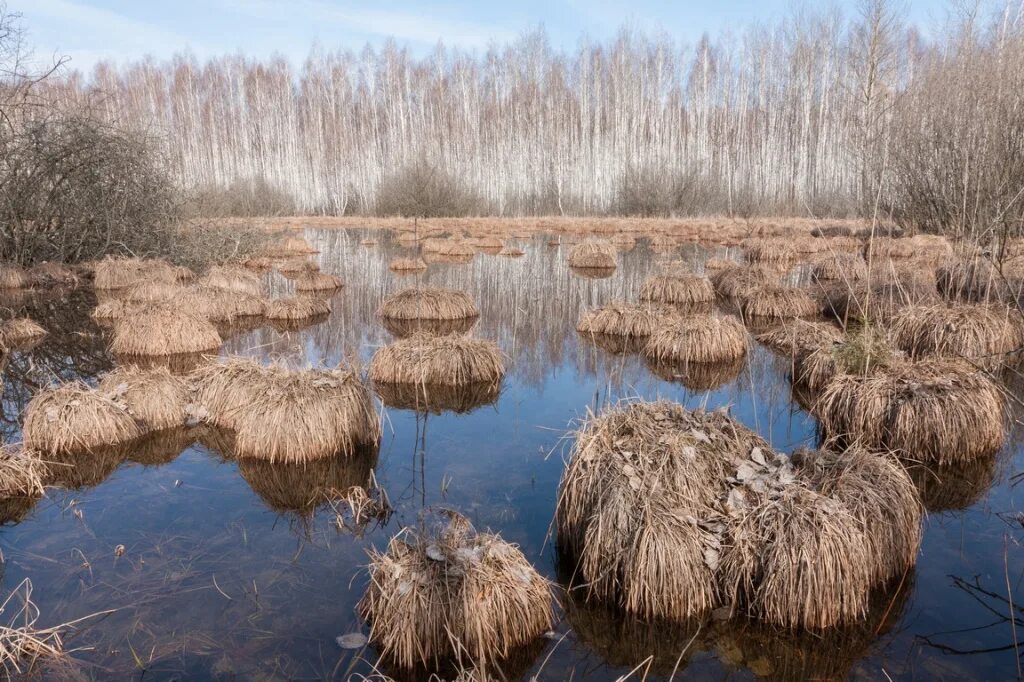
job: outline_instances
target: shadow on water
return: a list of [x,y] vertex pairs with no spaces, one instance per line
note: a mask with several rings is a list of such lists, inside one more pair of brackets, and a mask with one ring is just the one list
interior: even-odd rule
[[[389,272],[391,259],[416,255],[388,234],[374,234],[375,247],[360,246],[366,232],[306,231],[322,271],[342,276],[346,287],[331,296],[331,316],[275,327],[250,321],[222,330],[227,337],[222,354],[250,355],[294,366],[368,362],[374,350],[411,330],[383,324],[374,314],[386,295],[415,284],[467,290],[480,308],[480,318],[448,330],[496,341],[505,355],[508,373],[501,385],[458,390],[380,390],[385,432],[379,451],[297,467],[234,459],[231,434],[205,428],[171,430],[76,463],[43,498],[4,500],[0,507],[4,594],[29,577],[46,627],[111,609],[111,613],[84,623],[65,641],[85,679],[340,679],[373,673],[374,649],[344,650],[335,641],[341,635],[366,631],[354,608],[366,585],[366,548],[383,548],[397,529],[414,522],[423,506],[447,504],[518,545],[544,575],[559,579],[549,534],[570,422],[590,409],[627,397],[668,397],[690,406],[723,407],[782,450],[816,442],[816,421],[790,396],[790,361],[753,342],[743,362],[723,367],[648,366],[638,345],[574,332],[580,311],[615,300],[636,301],[643,281],[667,260],[681,260],[700,272],[707,257],[726,253],[690,243],[655,257],[645,242],[620,255],[617,269],[593,278],[569,271],[566,248],[547,246],[549,235],[515,242],[526,254],[518,259],[479,254],[465,262],[434,263],[412,278]],[[852,629],[791,635],[749,623],[711,618],[691,624],[643,624],[580,599],[577,590],[563,595],[556,630],[508,668],[509,678],[539,674],[540,679],[614,679],[625,676],[761,677],[772,679],[885,678],[1006,678],[1017,670],[1011,625],[1022,626],[1022,529],[1020,513],[1021,428],[1015,425],[1005,449],[992,459],[954,470],[912,469],[930,514],[918,569],[881,593],[864,624]],[[51,332],[34,349],[13,351],[5,362],[0,430],[5,441],[19,441],[20,415],[35,390],[55,379],[92,379],[116,365],[102,330],[88,317],[96,298],[87,288],[68,293],[8,296],[0,315],[30,315]],[[389,494],[395,512],[390,522],[357,535],[338,523],[322,491],[366,484],[371,475]],[[294,280],[267,272],[266,285],[273,296],[295,296]]]

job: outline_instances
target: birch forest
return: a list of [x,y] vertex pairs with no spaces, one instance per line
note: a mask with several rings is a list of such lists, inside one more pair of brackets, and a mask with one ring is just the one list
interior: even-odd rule
[[624,30],[608,42],[585,42],[568,52],[552,48],[542,29],[478,53],[438,46],[425,57],[393,43],[356,52],[313,49],[303,64],[226,55],[202,62],[184,53],[168,61],[145,60],[120,66],[101,64],[89,73],[70,72],[47,85],[64,104],[77,105],[86,98],[112,121],[158,132],[183,187],[212,191],[243,187],[280,198],[279,212],[332,215],[388,212],[382,191],[411,169],[428,168],[474,200],[459,208],[460,213],[504,215],[553,214],[887,216],[928,229],[966,231],[992,228],[993,223],[1021,231],[1024,185],[1024,3],[950,5],[947,20],[925,31],[911,24],[888,1],[868,0],[844,11],[804,9],[768,25],[753,25],[684,45],[672,38]]

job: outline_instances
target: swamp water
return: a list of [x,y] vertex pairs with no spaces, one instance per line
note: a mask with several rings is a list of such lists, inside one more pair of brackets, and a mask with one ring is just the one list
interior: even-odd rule
[[[444,505],[465,513],[476,526],[518,544],[541,573],[556,581],[561,577],[550,531],[571,421],[618,399],[666,397],[693,407],[730,407],[731,413],[783,451],[816,443],[815,420],[789,395],[789,361],[754,342],[745,364],[723,377],[699,377],[684,381],[649,367],[635,354],[615,354],[574,332],[580,311],[615,300],[635,301],[641,284],[665,256],[651,253],[644,242],[620,257],[618,270],[605,279],[582,278],[565,267],[568,246],[549,246],[547,237],[510,241],[527,252],[517,259],[478,254],[470,264],[433,264],[424,275],[395,275],[386,268],[392,257],[410,254],[387,233],[307,230],[321,270],[344,277],[329,319],[298,331],[251,330],[232,335],[221,352],[327,367],[350,357],[367,363],[374,349],[393,340],[374,313],[386,294],[417,284],[465,289],[482,310],[474,334],[498,342],[509,368],[500,393],[463,401],[459,412],[420,414],[408,409],[385,408],[382,444],[373,471],[396,511],[384,526],[369,526],[362,535],[338,528],[329,506],[307,514],[288,510],[289,499],[259,467],[248,468],[222,456],[214,443],[159,442],[81,474],[74,490],[53,489],[35,505],[6,502],[2,513],[12,520],[0,530],[3,595],[30,579],[41,628],[112,610],[80,623],[64,637],[80,679],[210,679],[297,680],[344,679],[375,674],[376,651],[339,647],[338,636],[369,632],[354,611],[368,581],[366,548],[382,547],[427,506]],[[1024,528],[1013,474],[1022,470],[1021,427],[1016,426],[998,457],[958,472],[914,472],[929,510],[917,569],[879,593],[868,622],[853,628],[792,636],[750,623],[715,621],[682,625],[637,623],[560,593],[557,626],[515,673],[544,680],[667,677],[702,679],[944,678],[1007,679],[1019,671],[1015,637],[1024,638]],[[7,295],[0,303],[41,322],[51,333],[37,348],[13,354],[5,373],[1,429],[5,441],[19,441],[20,414],[36,387],[54,377],[91,379],[114,366],[100,331],[88,317],[96,298],[85,288],[71,294]],[[689,245],[673,254],[697,267],[711,252]],[[292,284],[276,274],[268,278],[271,295],[287,294]],[[302,475],[281,479],[301,487]]]

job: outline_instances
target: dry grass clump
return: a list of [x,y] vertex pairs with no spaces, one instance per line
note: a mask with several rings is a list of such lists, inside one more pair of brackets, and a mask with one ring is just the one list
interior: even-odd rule
[[589,239],[572,247],[567,261],[571,267],[581,269],[613,269],[617,267],[616,256],[617,252],[614,244],[606,240],[600,239]]
[[189,401],[189,391],[186,382],[166,369],[143,370],[136,367],[123,367],[115,369],[104,376],[99,385],[99,391],[115,401],[125,404],[128,411],[142,427],[148,430],[164,430],[183,425],[187,419],[186,408]]
[[484,236],[469,239],[466,243],[475,249],[487,253],[497,254],[504,246],[503,240],[494,237]]
[[433,254],[438,256],[462,259],[471,259],[477,253],[473,246],[463,241],[455,239],[427,239],[423,241],[421,246],[424,253]]
[[865,279],[868,274],[867,264],[860,253],[837,253],[828,256],[815,263],[812,272],[812,277],[820,281],[840,281],[851,282]]
[[269,320],[297,321],[329,315],[331,311],[330,301],[309,297],[290,297],[274,299],[268,302],[265,309],[265,317]]
[[792,319],[773,329],[756,336],[757,341],[767,346],[773,350],[794,356],[811,352],[819,347],[826,346],[843,341],[843,331],[831,323]]
[[116,354],[130,356],[158,356],[196,353],[219,349],[223,342],[214,325],[206,318],[175,305],[154,305],[137,309],[132,315],[115,319],[111,351]]
[[500,351],[494,342],[453,335],[437,336],[426,333],[418,333],[378,349],[374,354],[369,367],[369,377],[375,384],[392,383],[427,385],[459,385],[484,382],[498,383],[504,375],[504,366]]
[[415,319],[438,320],[453,320],[479,317],[479,311],[469,295],[463,291],[439,288],[410,288],[398,292],[386,298],[377,310],[378,317],[411,320]]
[[864,249],[865,259],[875,262],[883,262],[887,260],[906,260],[911,259],[923,262],[937,263],[949,258],[953,252],[952,247],[945,237],[934,235],[916,235],[908,238],[875,237],[866,243]]
[[619,607],[642,618],[664,618],[678,621],[703,614],[720,604],[715,573],[725,526],[720,513],[720,498],[734,458],[745,458],[754,451],[771,456],[766,442],[722,413],[690,412],[678,404],[660,401],[630,403],[589,418],[577,433],[572,455],[561,480],[556,519],[560,549],[572,560],[580,583],[586,584],[588,596]]
[[914,359],[936,356],[964,358],[977,365],[990,368],[997,367],[1006,359],[1006,354],[1020,349],[1024,340],[1024,328],[1019,313],[1004,306],[991,306],[964,304],[907,307],[891,319],[890,329],[894,344]]
[[482,406],[495,404],[501,393],[501,383],[492,381],[456,385],[437,385],[398,383],[376,383],[373,388],[385,406],[397,409],[405,409],[423,413],[441,414],[447,412],[462,414],[470,412]]
[[19,265],[12,263],[0,263],[0,289],[21,289],[31,287],[31,280],[28,273]]
[[93,286],[99,290],[123,289],[144,281],[160,281],[170,283],[185,281],[192,278],[193,274],[188,268],[177,267],[158,259],[124,258],[107,257],[94,265]]
[[913,362],[897,362],[864,376],[840,374],[826,385],[814,409],[826,434],[876,450],[891,450],[910,460],[941,464],[971,461],[995,452],[1004,442],[1005,401],[999,387],[995,383],[966,364],[955,360],[932,358]]
[[811,230],[810,235],[817,238],[844,237],[852,237],[854,233],[853,229],[848,226],[842,225],[828,225],[815,227]]
[[32,319],[25,317],[6,320],[0,324],[0,347],[5,346],[14,348],[37,341],[47,334],[46,330]]
[[204,420],[222,429],[235,429],[237,414],[249,405],[253,403],[267,390],[275,375],[283,370],[271,367],[265,367],[253,359],[235,357],[219,363],[203,366],[195,370],[190,377],[190,381],[195,390],[194,401]]
[[754,238],[746,240],[742,243],[748,262],[753,263],[785,263],[793,259],[795,252],[795,245],[791,240],[783,238]]
[[124,405],[80,383],[68,383],[56,387],[43,389],[30,401],[25,412],[23,434],[26,448],[48,454],[73,454],[92,451],[138,439],[142,433]]
[[740,295],[740,310],[744,318],[779,319],[815,316],[820,312],[820,306],[808,292],[801,289],[773,284],[767,284],[748,289]]
[[516,258],[521,257],[525,255],[525,251],[517,247],[509,246],[505,246],[496,255],[504,257]]
[[428,266],[426,262],[420,257],[409,258],[399,257],[391,260],[389,264],[389,269],[394,272],[402,273],[411,272],[420,272],[426,270]]
[[286,255],[313,254],[318,253],[304,236],[292,234],[285,237],[277,244],[273,246],[271,255]]
[[750,291],[769,284],[776,284],[779,279],[777,272],[769,269],[757,266],[746,267],[738,266],[723,269],[714,274],[711,279],[713,285],[716,291],[720,296],[728,298],[742,298],[748,295]]
[[956,259],[946,262],[937,269],[936,280],[938,289],[947,299],[974,302],[989,302],[1011,298],[1014,288],[1008,278],[986,260],[977,257]]
[[849,333],[837,341],[828,341],[816,346],[810,346],[795,356],[793,379],[794,385],[817,394],[836,376],[844,374],[866,376],[877,370],[883,369],[901,361],[902,357],[892,345],[885,333],[877,327],[861,327]]
[[478,318],[474,317],[449,320],[425,319],[405,319],[384,317],[381,322],[384,327],[395,338],[405,338],[421,332],[436,335],[459,335],[466,334],[476,326]]
[[632,251],[636,246],[636,239],[633,235],[624,233],[617,233],[611,237],[609,241],[615,246],[618,251],[624,253]]
[[554,622],[550,583],[536,572],[519,549],[494,535],[476,532],[466,518],[452,511],[439,511],[434,518],[421,520],[418,530],[408,529],[391,540],[385,553],[370,549],[370,583],[359,605],[360,614],[371,624],[370,639],[376,644],[384,658],[407,670],[417,665],[432,666],[447,659],[468,657],[478,668],[485,669],[541,636]]
[[614,275],[616,268],[592,268],[588,267],[584,268],[572,267],[570,266],[569,270],[573,275],[582,279],[593,280],[607,279]]
[[715,317],[704,315],[678,317],[667,321],[652,332],[644,349],[645,356],[654,362],[683,363],[714,363],[733,362],[745,356],[748,348],[748,333],[739,321],[732,317]]
[[337,276],[320,272],[313,273],[305,273],[296,278],[295,283],[295,287],[296,291],[332,291],[342,288],[344,284],[341,278]]
[[0,498],[12,498],[16,497],[33,498],[41,497],[44,492],[44,482],[48,476],[48,467],[39,453],[21,446],[13,445],[0,445]]
[[639,297],[641,301],[685,305],[691,305],[708,303],[714,301],[715,295],[715,290],[710,280],[705,276],[688,273],[679,273],[654,276],[644,281],[640,291]]
[[844,284],[826,292],[825,311],[844,324],[851,322],[870,323],[883,323],[905,308],[920,305],[928,305],[940,301],[935,286],[914,280],[896,282],[886,281],[858,282],[850,286]]
[[239,318],[256,318],[264,316],[268,304],[263,298],[239,291],[205,285],[193,285],[183,288],[180,292],[170,303],[204,317],[212,322],[232,322]]
[[581,314],[575,329],[582,334],[596,334],[635,337],[647,337],[660,325],[679,315],[669,306],[646,303],[634,304],[617,302],[586,311]]
[[257,297],[265,295],[260,277],[241,265],[213,265],[201,279],[200,284],[242,293]]
[[263,390],[228,416],[228,421],[233,422],[236,430],[235,453],[240,458],[250,457],[273,462],[298,463],[340,454],[351,457],[360,446],[379,443],[380,424],[368,389],[355,372],[344,370],[309,370],[297,372],[274,371],[262,382]]
[[119,300],[126,303],[141,303],[170,302],[180,298],[186,289],[177,282],[169,282],[156,280],[152,281],[142,280],[124,289],[118,290],[119,298],[114,300]]
[[304,273],[319,271],[319,267],[316,263],[304,258],[290,258],[277,263],[275,268],[279,273],[287,278],[293,278]]
[[100,325],[109,325],[115,320],[130,314],[143,306],[138,303],[130,303],[120,299],[114,299],[107,301],[101,302],[91,311],[90,316]]
[[705,271],[710,272],[715,272],[727,269],[742,267],[740,263],[732,259],[712,257],[705,261],[703,266]]
[[[43,262],[32,267],[28,274],[33,286],[47,287],[52,286],[77,286],[80,281],[79,275],[71,268],[61,263]],[[2,272],[0,273],[0,282],[3,278]]]

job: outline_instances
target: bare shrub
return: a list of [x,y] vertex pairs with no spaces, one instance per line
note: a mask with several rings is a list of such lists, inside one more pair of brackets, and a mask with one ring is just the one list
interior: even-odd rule
[[379,185],[375,202],[376,215],[420,218],[443,217],[460,217],[484,213],[484,203],[479,196],[458,179],[441,168],[421,160],[384,179]]

